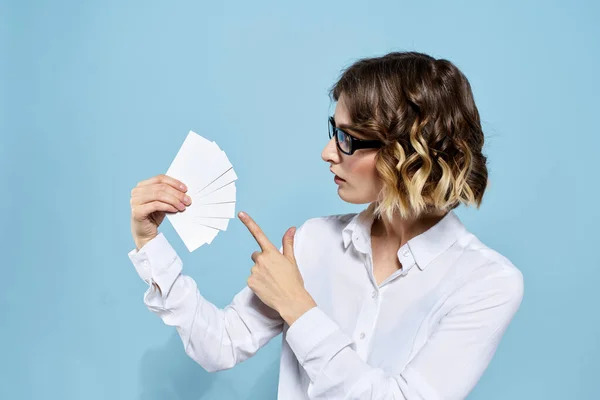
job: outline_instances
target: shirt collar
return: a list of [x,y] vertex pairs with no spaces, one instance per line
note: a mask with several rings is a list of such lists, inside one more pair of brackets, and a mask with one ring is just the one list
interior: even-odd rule
[[[400,248],[397,253],[405,273],[415,264],[422,270],[432,261],[449,248],[467,231],[454,210],[450,210],[441,220],[424,232],[412,238]],[[352,242],[358,251],[367,254],[371,254],[371,227],[374,220],[373,208],[370,207],[354,215],[342,231],[343,242],[346,249]]]

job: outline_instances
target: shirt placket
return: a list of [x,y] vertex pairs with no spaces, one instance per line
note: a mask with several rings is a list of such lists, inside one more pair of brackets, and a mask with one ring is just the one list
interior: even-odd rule
[[[365,286],[365,293],[363,293],[363,302],[358,316],[357,321],[353,335],[353,339],[356,344],[356,351],[363,360],[367,360],[369,344],[373,334],[380,307],[380,298],[381,292],[374,282],[374,278],[371,276],[371,283]],[[370,255],[363,253],[365,264],[368,268],[370,276],[372,275]]]

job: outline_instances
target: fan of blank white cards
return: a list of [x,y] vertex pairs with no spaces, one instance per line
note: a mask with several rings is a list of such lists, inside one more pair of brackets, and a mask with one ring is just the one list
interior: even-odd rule
[[235,182],[238,178],[226,154],[216,143],[205,138],[190,130],[166,174],[184,183],[188,189],[186,194],[190,196],[192,202],[184,211],[173,213],[167,213],[167,217],[190,252],[195,250],[204,244],[210,244],[220,231],[226,231],[230,219],[235,217],[236,188]]

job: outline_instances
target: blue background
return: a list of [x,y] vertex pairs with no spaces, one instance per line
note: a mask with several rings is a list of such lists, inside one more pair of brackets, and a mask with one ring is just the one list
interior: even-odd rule
[[[600,315],[597,309],[600,278],[598,185],[600,135],[597,128],[600,58],[599,2],[454,1],[398,2],[387,1],[215,2],[119,1],[22,1],[0,2],[0,165],[2,188],[1,270],[0,393],[1,399],[270,399],[276,396],[281,336],[276,337],[254,357],[230,370],[209,374],[185,355],[179,335],[144,307],[142,297],[147,285],[138,277],[126,254],[134,247],[130,231],[130,190],[141,180],[165,172],[190,129],[218,143],[227,152],[239,177],[236,211],[248,211],[277,245],[287,228],[316,216],[359,211],[365,206],[343,203],[320,153],[327,140],[327,116],[335,110],[326,93],[343,68],[357,59],[397,50],[416,50],[453,61],[469,78],[484,125],[491,184],[480,210],[461,207],[456,211],[468,228],[489,246],[508,257],[525,274],[524,302],[470,399],[599,399]],[[184,272],[195,278],[204,296],[223,308],[245,284],[257,244],[238,218],[211,243],[190,254],[167,221],[160,227],[184,261]]]

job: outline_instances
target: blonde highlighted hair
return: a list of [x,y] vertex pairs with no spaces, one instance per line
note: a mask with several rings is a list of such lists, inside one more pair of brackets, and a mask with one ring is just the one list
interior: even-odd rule
[[376,152],[376,170],[383,183],[378,199],[371,208],[376,215],[391,219],[393,214],[398,213],[402,218],[417,217],[429,211],[448,211],[462,204],[479,207],[488,184],[488,174],[485,157],[482,153],[484,138],[479,115],[468,80],[454,64],[444,59],[436,59],[426,54],[414,52],[392,52],[380,57],[360,59],[344,70],[340,78],[331,89],[329,95],[337,102],[342,94],[352,122],[348,132],[358,132],[367,138],[381,140],[385,145]]

